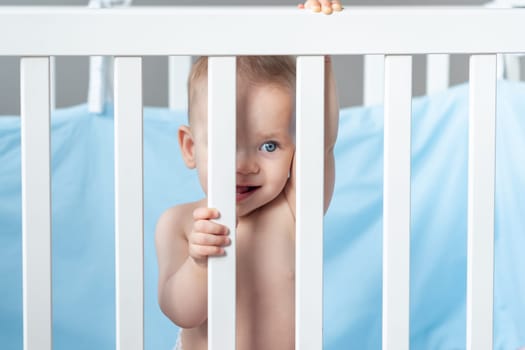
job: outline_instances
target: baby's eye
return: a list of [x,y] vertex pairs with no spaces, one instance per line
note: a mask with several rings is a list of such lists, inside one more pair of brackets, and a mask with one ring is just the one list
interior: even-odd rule
[[269,141],[264,143],[263,143],[260,148],[260,150],[267,152],[274,152],[277,148],[277,143],[274,141]]

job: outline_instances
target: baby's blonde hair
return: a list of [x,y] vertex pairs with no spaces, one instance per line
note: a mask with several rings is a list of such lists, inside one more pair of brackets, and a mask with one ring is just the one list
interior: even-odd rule
[[[293,94],[295,91],[296,69],[295,58],[292,56],[237,56],[237,75],[255,84],[275,84],[289,89]],[[198,92],[198,82],[207,77],[208,69],[208,60],[206,56],[202,56],[197,59],[192,66],[188,81],[188,101],[189,115],[191,120],[192,101],[194,101]]]

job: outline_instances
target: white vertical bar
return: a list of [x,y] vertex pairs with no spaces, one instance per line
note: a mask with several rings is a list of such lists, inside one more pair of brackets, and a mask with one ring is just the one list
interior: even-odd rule
[[90,56],[89,82],[88,97],[88,108],[90,113],[95,113],[99,114],[104,113],[106,103],[113,100],[113,58],[109,56]]
[[364,55],[364,105],[369,106],[383,103],[384,97],[384,55]]
[[187,81],[191,67],[191,56],[169,56],[169,108],[173,110],[187,110],[188,96]]
[[116,341],[118,350],[133,350],[143,349],[144,342],[143,329],[143,213],[143,140],[142,69],[140,57],[115,57],[115,142],[115,210],[116,288]]
[[235,195],[236,175],[235,163],[236,147],[236,57],[210,57],[208,63],[208,190],[208,206],[219,209],[221,216],[217,221],[230,229],[231,244],[225,248],[226,256],[210,258],[208,264],[208,349],[213,350],[236,349],[236,279],[235,228],[236,224],[235,207],[236,199]]
[[54,56],[50,56],[50,109],[55,111],[56,107],[56,57]]
[[323,246],[324,142],[324,56],[299,56],[297,60],[297,118],[296,125],[297,155],[296,172],[297,179],[296,198],[296,312],[295,342],[297,350],[317,350],[322,349],[323,343],[322,335],[323,317]]
[[509,80],[516,81],[520,81],[521,77],[520,66],[521,65],[519,56],[518,55],[506,54],[507,55],[503,55],[504,59],[505,73],[506,78]]
[[88,105],[89,113],[103,113],[106,100],[107,78],[106,80],[107,68],[107,62],[105,56],[91,56],[89,59],[90,66],[89,71]]
[[385,104],[384,127],[384,202],[383,225],[383,307],[382,342],[384,350],[409,349],[409,307],[410,237],[410,199],[411,189],[410,185],[411,173],[410,167],[411,153],[411,106],[412,56],[387,56],[385,60]]
[[496,54],[497,58],[497,71],[496,78],[499,79],[503,79],[505,76],[505,61],[504,54]]
[[495,144],[496,112],[496,55],[477,55],[471,57],[470,62],[469,140],[468,221],[467,297],[467,350],[489,350],[493,348],[493,285],[494,263],[494,202],[495,180]]
[[446,90],[449,86],[449,55],[445,54],[428,54],[427,57],[427,69],[426,92],[428,94]]
[[50,191],[51,187],[50,164],[50,65],[48,57],[21,58],[21,131],[22,183],[23,267],[23,298],[24,350],[30,350],[37,349],[48,350],[52,349],[52,309],[51,276],[51,198]]

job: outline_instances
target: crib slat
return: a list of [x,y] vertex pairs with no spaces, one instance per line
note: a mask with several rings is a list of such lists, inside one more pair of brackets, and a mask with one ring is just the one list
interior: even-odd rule
[[411,104],[412,58],[408,56],[387,56],[385,60],[385,104],[384,127],[384,181],[383,244],[383,315],[382,342],[384,350],[409,349],[409,313],[410,227],[410,191],[411,121]]
[[50,56],[50,108],[52,111],[56,109],[56,57],[54,56]]
[[187,110],[188,94],[187,85],[187,81],[191,66],[191,56],[169,56],[169,108],[173,110]]
[[208,350],[236,349],[236,261],[235,228],[236,224],[235,209],[236,199],[235,195],[236,175],[235,162],[236,146],[236,57],[210,57],[208,63],[208,206],[219,209],[221,216],[217,221],[230,229],[231,244],[226,248],[226,256],[210,258],[208,262]]
[[427,57],[427,67],[426,90],[426,94],[431,94],[435,92],[443,91],[447,89],[449,85],[449,62],[450,60],[449,55],[443,54],[428,54]]
[[467,272],[467,350],[488,350],[493,348],[493,285],[494,263],[494,202],[495,180],[495,144],[496,112],[496,55],[477,55],[470,58],[469,142],[468,209],[468,249]]
[[141,57],[116,57],[114,62],[115,106],[115,202],[116,296],[116,341],[118,350],[138,350],[144,348],[143,283],[143,138],[142,73]]
[[322,349],[323,343],[322,333],[323,319],[323,218],[324,148],[324,56],[298,56],[297,61],[297,85],[296,158],[296,176],[297,180],[296,189],[296,305],[295,348],[299,350],[315,350]]
[[90,113],[100,114],[104,112],[105,105],[111,97],[110,85],[111,68],[110,60],[113,58],[106,56],[89,56],[89,77],[88,100],[88,108]]
[[505,73],[505,77],[509,80],[516,81],[520,81],[521,77],[521,67],[520,56],[509,54],[503,56],[504,61]]
[[363,99],[365,107],[383,103],[384,97],[384,65],[385,55],[364,55],[364,94]]
[[48,57],[21,58],[21,121],[22,195],[23,285],[23,306],[24,350],[38,349],[51,350],[52,346],[52,301],[51,278],[51,196],[50,155],[50,61]]

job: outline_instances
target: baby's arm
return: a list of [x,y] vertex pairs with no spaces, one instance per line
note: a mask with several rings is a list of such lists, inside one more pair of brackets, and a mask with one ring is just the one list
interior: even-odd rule
[[[325,103],[324,114],[325,125],[324,142],[325,155],[324,156],[324,213],[328,208],[332,197],[335,180],[335,166],[334,149],[338,131],[339,115],[339,105],[335,79],[333,73],[332,60],[330,56],[325,56],[325,77],[324,81],[325,85],[324,94]],[[296,157],[294,157],[290,179],[285,191],[286,198],[290,204],[292,210],[295,216],[296,172]]]
[[340,11],[343,9],[340,0],[306,0],[304,4],[299,4],[298,7],[302,9],[310,9],[314,12],[319,12],[321,11],[326,14],[330,14],[334,11]]
[[[156,235],[156,242],[159,270],[158,298],[161,309],[174,323],[183,328],[195,328],[207,320],[207,260],[208,256],[224,255],[224,248],[230,241],[227,236],[228,230],[225,226],[212,222],[211,219],[216,219],[219,215],[217,210],[208,208],[198,208],[194,210],[186,204],[169,210],[161,216],[157,224]],[[188,223],[188,216],[192,215],[193,210],[193,218],[188,227],[184,228],[184,223]],[[185,232],[191,231],[187,239]]]
[[330,56],[325,56],[325,141],[325,171],[324,180],[325,184],[324,191],[324,210],[327,210],[331,200],[333,193],[335,181],[335,166],[334,149],[338,132],[339,116],[339,105],[337,89],[333,69],[332,60]]

